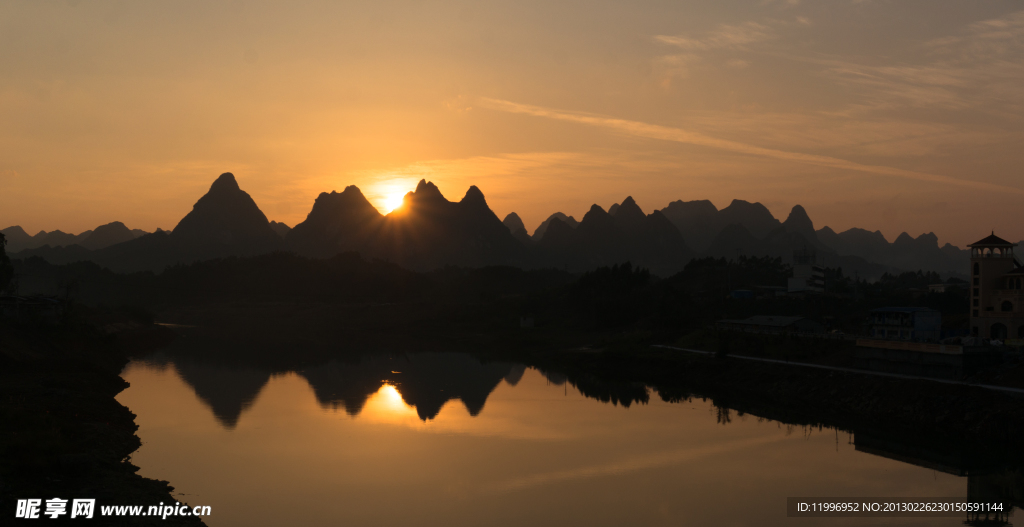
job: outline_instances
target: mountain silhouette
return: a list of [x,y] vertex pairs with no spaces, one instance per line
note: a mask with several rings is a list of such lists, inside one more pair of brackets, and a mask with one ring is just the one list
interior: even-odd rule
[[459,202],[449,202],[433,183],[421,180],[414,191],[406,195],[401,206],[387,215],[378,234],[373,241],[372,254],[417,270],[433,269],[447,265],[474,267],[493,265],[523,265],[525,260],[525,248],[489,208],[482,192],[473,185]]
[[392,376],[393,365],[391,360],[386,356],[363,357],[356,363],[333,361],[318,366],[304,368],[297,373],[306,379],[313,390],[319,404],[323,407],[336,409],[340,407],[351,417],[359,414],[370,397],[380,389],[384,380]]
[[786,220],[782,223],[781,227],[791,232],[798,233],[808,240],[817,240],[813,223],[802,206],[795,204]]
[[201,247],[217,253],[230,254],[257,254],[280,246],[280,238],[271,227],[268,219],[249,195],[239,187],[232,173],[224,173],[214,181],[208,192],[197,201],[190,212],[182,219],[172,231],[172,236],[179,242],[195,250]]
[[503,378],[508,384],[512,386],[516,386],[522,378],[525,373],[526,368],[525,365],[519,364],[514,364],[511,369],[509,373]]
[[760,203],[751,203],[741,200],[733,200],[728,207],[719,210],[708,200],[688,201],[674,201],[661,211],[679,230],[687,244],[700,252],[708,251],[713,241],[726,226],[736,224],[743,226],[747,232],[759,240],[780,226],[780,222],[771,215],[770,211]]
[[210,408],[217,420],[226,428],[231,429],[235,428],[242,413],[250,407],[271,377],[271,371],[248,367],[218,365],[190,359],[176,359],[173,364],[181,379],[191,387],[199,399]]
[[409,355],[407,361],[401,367],[401,374],[395,374],[396,385],[406,404],[416,407],[417,413],[422,420],[428,420],[436,417],[446,402],[453,399],[460,399],[472,417],[477,416],[482,411],[489,395],[512,371],[512,365],[507,363],[493,363],[483,364],[469,355],[457,353],[423,353]]
[[730,224],[720,231],[712,241],[706,252],[708,255],[721,258],[730,258],[734,259],[740,256],[759,256],[769,254],[769,249],[745,227],[740,224]]
[[565,215],[564,213],[556,212],[550,216],[540,224],[533,234],[532,239],[539,242],[544,236],[552,221],[557,220],[562,221],[567,227],[574,228],[578,226],[578,222],[574,217]]
[[506,216],[502,222],[509,230],[515,238],[523,244],[526,245],[530,244],[533,240],[529,235],[520,217],[514,212],[512,212]]
[[910,270],[919,269],[941,272],[964,273],[970,260],[969,251],[947,244],[939,248],[937,236],[933,233],[920,234],[916,239],[905,232],[900,234],[892,243],[888,242],[880,231],[871,232],[863,229],[853,228],[838,234],[826,226],[816,232],[821,243],[840,255],[849,255],[856,256],[868,261],[898,269]]
[[45,246],[56,247],[61,247],[74,245],[89,237],[94,232],[90,230],[76,235],[57,230],[48,232],[40,231],[31,237],[22,227],[15,225],[2,230],[8,241],[8,252],[13,253]]
[[273,231],[278,234],[281,239],[285,239],[286,235],[292,228],[283,223],[275,221],[270,221],[270,226]]
[[[39,256],[57,264],[88,260],[118,272],[161,271],[169,265],[234,256],[248,256],[267,253],[283,247],[284,242],[272,228],[266,217],[248,194],[240,189],[232,173],[224,173],[214,181],[209,191],[198,200],[191,210],[171,232],[159,230],[150,234],[128,237],[118,222],[101,227],[100,240],[125,239],[121,242],[91,251],[77,244],[57,248],[46,246],[20,252],[19,257]],[[87,241],[94,231],[88,231]],[[60,231],[50,232],[51,237]]]
[[136,235],[121,222],[117,221],[97,227],[85,238],[79,244],[88,249],[93,250],[101,249],[119,243],[135,239]]
[[510,378],[513,385],[521,378],[524,368],[505,363],[483,363],[469,355],[460,353],[416,353],[396,356],[382,355],[363,357],[356,362],[332,361],[320,366],[305,368],[299,372],[310,384],[321,407],[343,407],[349,415],[356,416],[361,412],[367,400],[385,384],[395,385],[405,403],[416,408],[418,416],[424,421],[435,418],[449,400],[460,399],[472,416],[478,415],[483,408],[489,395],[502,381]]
[[7,241],[6,251],[9,253],[15,253],[26,249],[33,248],[32,243],[32,237],[20,226],[16,225],[0,230],[5,236]]
[[752,203],[742,200],[733,200],[729,206],[719,211],[719,218],[722,225],[738,224],[743,226],[755,237],[762,238],[781,225],[765,206],[760,203]]
[[645,214],[631,197],[627,197],[619,206],[614,217],[597,205],[593,205],[575,229],[557,217],[549,218],[547,229],[538,245],[542,260],[575,271],[582,271],[627,261],[649,269],[656,274],[667,275],[680,271],[693,254],[678,231],[659,210],[649,215]]
[[321,193],[314,202],[312,209],[305,220],[294,227],[285,237],[288,248],[306,256],[328,257],[343,251],[371,252],[374,239],[381,230],[384,217],[375,209],[356,186],[348,186],[341,192]]
[[[49,232],[41,231],[33,236],[28,235],[22,227],[16,225],[0,230],[8,238],[8,252],[12,253],[47,247],[40,252],[51,257],[65,258],[89,253],[82,250],[96,250],[139,237],[148,233],[139,229],[130,230],[120,222],[113,222],[91,230],[87,230],[76,235],[57,230]],[[67,252],[62,249],[80,246]]]
[[76,235],[55,231],[30,236],[18,225],[3,230],[12,259],[39,256],[54,264],[88,260],[118,272],[147,270],[158,272],[171,265],[225,257],[259,255],[282,249],[315,258],[330,258],[343,252],[357,252],[367,259],[383,259],[410,269],[424,271],[447,267],[514,266],[528,268],[557,268],[579,272],[629,261],[664,277],[679,271],[693,256],[738,257],[772,256],[790,262],[795,251],[813,248],[820,264],[875,278],[886,272],[918,269],[961,274],[967,267],[968,251],[947,244],[940,248],[933,232],[913,238],[905,232],[890,244],[880,232],[853,228],[838,234],[826,226],[817,230],[803,206],[795,205],[782,223],[763,205],[736,199],[720,211],[708,200],[673,201],[666,208],[646,214],[630,196],[606,211],[595,203],[580,221],[559,211],[550,216],[529,237],[521,218],[512,212],[501,221],[489,207],[481,190],[472,185],[460,201],[448,201],[434,184],[422,179],[399,207],[385,216],[379,213],[356,186],[318,196],[305,220],[291,229],[282,223],[270,222],[249,194],[240,188],[232,173],[223,173],[172,230],[145,234],[116,221]]

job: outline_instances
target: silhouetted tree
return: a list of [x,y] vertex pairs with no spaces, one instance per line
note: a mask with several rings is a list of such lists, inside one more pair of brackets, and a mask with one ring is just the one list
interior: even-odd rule
[[13,276],[14,272],[13,267],[9,258],[6,254],[5,246],[7,242],[4,234],[0,232],[0,291],[5,291]]
[[642,296],[651,279],[649,269],[637,267],[635,269],[629,261],[622,264],[598,268],[585,274],[574,284],[570,287],[570,297],[573,303],[587,313],[588,317],[597,327],[614,327],[629,324],[646,314],[650,307],[650,301]]

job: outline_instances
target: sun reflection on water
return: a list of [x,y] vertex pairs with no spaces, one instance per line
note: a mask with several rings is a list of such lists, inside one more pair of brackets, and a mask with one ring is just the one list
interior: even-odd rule
[[377,392],[370,397],[361,413],[361,417],[377,421],[398,422],[412,420],[416,422],[420,421],[415,407],[407,405],[395,385],[385,383]]

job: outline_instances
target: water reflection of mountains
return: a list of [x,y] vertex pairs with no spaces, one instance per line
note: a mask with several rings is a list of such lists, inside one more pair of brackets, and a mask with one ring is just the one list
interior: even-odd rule
[[[340,408],[353,417],[358,415],[370,397],[386,383],[395,386],[405,403],[415,408],[419,417],[424,420],[434,419],[449,400],[459,399],[473,417],[478,415],[484,407],[488,396],[503,380],[514,386],[522,377],[526,367],[507,363],[484,363],[467,354],[430,352],[407,354],[385,354],[334,360],[314,366],[303,366],[290,370],[303,377],[311,387],[319,404],[324,407]],[[202,402],[208,406],[221,424],[227,428],[234,428],[243,412],[250,407],[263,388],[272,377],[286,372],[263,367],[236,363],[213,362],[192,356],[178,356],[160,353],[147,360],[154,365],[173,364],[182,380],[190,386]]]
[[[308,381],[321,407],[341,409],[351,416],[358,416],[370,398],[385,384],[393,385],[407,405],[414,407],[421,420],[434,419],[448,401],[459,399],[473,417],[483,412],[488,397],[503,381],[515,387],[524,374],[526,366],[504,362],[485,362],[465,353],[425,352],[418,353],[374,354],[335,360],[283,370],[237,363],[220,363],[192,355],[159,354],[148,359],[149,364],[165,366],[171,364],[225,428],[233,429],[244,411],[251,406],[263,388],[273,376],[293,371]],[[966,478],[966,497],[977,500],[1007,500],[1018,508],[1024,505],[1024,464],[1021,453],[952,441],[939,437],[925,437],[859,427],[848,435],[858,451]],[[571,385],[586,397],[627,407],[635,403],[646,404],[652,392],[667,402],[678,402],[701,396],[657,387],[650,389],[644,384],[608,380],[586,375],[540,371],[549,382],[556,385]],[[710,397],[717,410],[718,423],[731,424],[734,415],[749,415],[794,426],[803,426],[806,431],[835,427],[839,438],[836,422],[808,422],[789,409],[769,406],[758,400]],[[1008,525],[1004,517],[986,525]],[[975,519],[969,518],[964,524],[975,525]]]

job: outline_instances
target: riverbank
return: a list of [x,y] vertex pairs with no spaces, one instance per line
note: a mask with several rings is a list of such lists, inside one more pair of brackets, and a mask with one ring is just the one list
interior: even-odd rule
[[0,422],[5,423],[0,432],[0,501],[5,514],[13,514],[18,499],[44,499],[56,498],[68,499],[68,518],[72,499],[96,499],[95,519],[105,525],[205,525],[198,518],[172,517],[162,520],[158,517],[100,518],[100,507],[104,505],[141,505],[174,504],[177,500],[169,483],[140,476],[129,458],[141,445],[132,411],[116,401],[115,396],[129,385],[119,376],[132,351],[150,349],[167,340],[168,334],[148,325],[128,320],[120,321],[121,327],[99,327],[93,323],[76,319],[72,323],[57,327],[0,325]]

